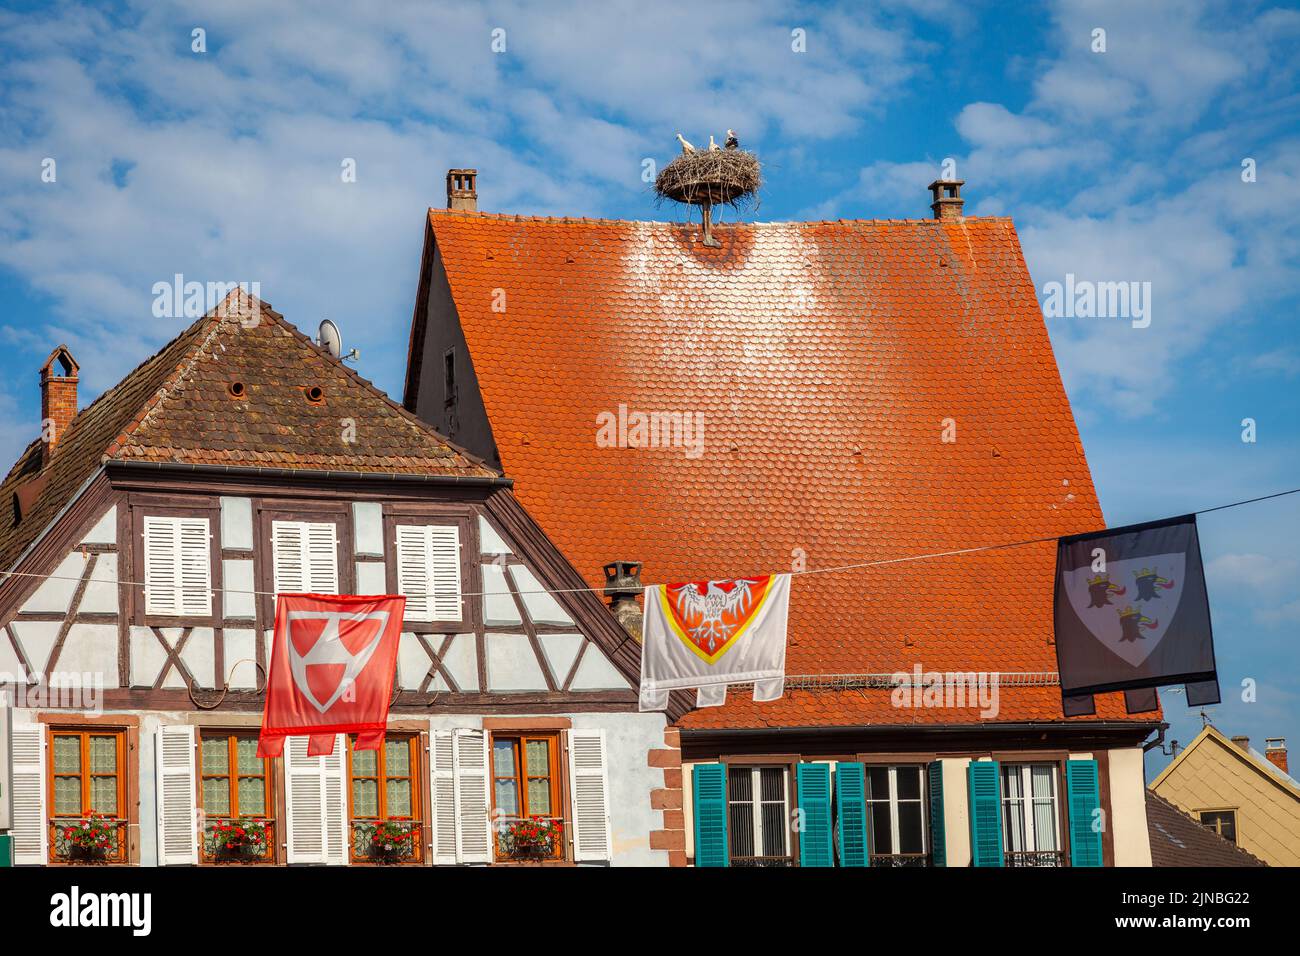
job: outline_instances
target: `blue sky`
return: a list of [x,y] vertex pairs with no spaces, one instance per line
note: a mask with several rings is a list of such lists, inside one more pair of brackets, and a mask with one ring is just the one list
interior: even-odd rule
[[[360,373],[399,396],[422,237],[422,208],[443,203],[446,168],[476,165],[483,210],[660,219],[641,176],[643,159],[669,160],[677,130],[699,143],[731,126],[764,157],[767,183],[756,219],[926,217],[928,184],[948,157],[966,181],[967,213],[1013,216],[1037,288],[1065,280],[1151,282],[1151,325],[1135,329],[1127,319],[1050,319],[1049,326],[1109,523],[1118,525],[1300,486],[1300,344],[1294,304],[1300,296],[1300,11],[1280,4],[1241,2],[987,4],[923,0],[885,5],[716,2],[384,3],[381,21],[369,5],[339,2],[229,3],[7,4],[0,11],[0,332],[11,374],[0,384],[0,456],[9,462],[39,430],[37,367],[64,340],[81,362],[83,403],[115,382],[185,324],[152,316],[153,284],[179,273],[197,281],[259,281],[264,298],[309,332],[328,316],[361,351]],[[1202,531],[1225,702],[1210,712],[1225,733],[1300,738],[1300,556],[1300,496],[1204,517]],[[1201,724],[1178,695],[1164,695],[1172,736],[1188,742]],[[1257,441],[1242,442],[1242,419],[1256,420]],[[356,160],[356,182],[342,182],[341,162]],[[55,159],[56,182],[41,181],[43,159]],[[1257,681],[1256,702],[1240,700],[1245,679]],[[205,30],[206,52],[192,51],[194,29]],[[492,51],[493,30],[504,30],[504,52]],[[1245,159],[1254,160],[1255,182],[1242,181]]]

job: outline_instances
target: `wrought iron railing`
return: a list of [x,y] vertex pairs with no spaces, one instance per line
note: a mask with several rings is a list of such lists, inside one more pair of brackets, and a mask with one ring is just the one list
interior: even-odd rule
[[85,865],[127,863],[128,847],[128,822],[123,819],[93,815],[82,818],[55,818],[49,822],[51,859],[55,862]]
[[275,830],[275,821],[258,818],[221,818],[207,817],[203,824],[202,837],[202,861],[212,863],[234,863],[253,864],[274,862]]
[[930,867],[932,863],[929,853],[899,853],[897,854],[871,854],[869,864],[872,867],[897,868],[921,868]]
[[791,867],[795,865],[794,859],[789,856],[773,856],[732,856],[729,863],[734,867]]
[[1020,868],[1025,867],[1064,867],[1064,853],[1060,851],[1006,851],[1004,855],[1004,863],[1006,867]]
[[495,821],[496,859],[500,861],[543,861],[563,858],[564,841],[562,819],[543,817],[524,818],[502,817]]
[[422,856],[422,839],[423,827],[420,822],[411,820],[356,820],[351,823],[352,845],[352,859],[357,862],[384,864],[418,863]]

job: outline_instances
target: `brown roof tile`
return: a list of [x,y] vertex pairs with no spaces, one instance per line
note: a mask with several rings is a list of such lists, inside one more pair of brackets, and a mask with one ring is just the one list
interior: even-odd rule
[[[495,477],[497,472],[449,442],[361,377],[322,350],[267,305],[237,290],[219,307],[196,322],[76,416],[44,472],[45,486],[31,508],[17,522],[10,508],[0,509],[0,567],[8,568],[103,462],[150,462],[296,469],[353,473]],[[28,447],[0,486],[0,500],[9,502],[17,488],[41,473],[38,440]],[[316,385],[324,391],[320,403],[309,402],[306,390]],[[245,395],[234,398],[229,386],[242,382]]]
[[1153,867],[1235,867],[1266,866],[1264,862],[1210,830],[1172,803],[1148,789],[1146,795],[1146,808]]

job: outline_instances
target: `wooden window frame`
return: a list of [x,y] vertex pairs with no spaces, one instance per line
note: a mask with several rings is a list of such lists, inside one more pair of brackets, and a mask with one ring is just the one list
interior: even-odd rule
[[479,546],[475,516],[460,508],[441,508],[432,506],[419,510],[398,509],[385,505],[383,520],[385,579],[388,593],[399,594],[397,567],[397,526],[454,525],[458,527],[461,553],[461,599],[462,619],[458,621],[403,621],[402,630],[408,633],[431,634],[460,634],[478,630],[481,624],[481,598],[468,596],[466,592],[476,590],[472,583],[482,581],[478,574]]
[[256,596],[256,630],[260,633],[273,628],[275,619],[274,578],[275,547],[273,537],[273,521],[287,521],[325,523],[335,523],[336,555],[339,594],[355,594],[355,572],[356,556],[354,551],[350,501],[286,501],[275,499],[254,499],[255,558],[254,563],[255,586],[261,593]]
[[[572,836],[566,809],[565,764],[563,760],[562,730],[537,728],[500,729],[489,732],[488,741],[489,782],[492,819],[503,824],[509,819],[525,819],[533,815],[528,806],[528,792],[525,759],[525,742],[533,740],[545,740],[548,744],[548,750],[551,812],[548,819],[559,819],[562,825],[561,837],[552,856],[544,859],[548,861],[563,861],[568,859],[568,846]],[[518,817],[508,818],[497,804],[496,782],[510,778],[515,783],[520,812]],[[496,774],[495,745],[498,740],[515,741],[513,776],[507,777]],[[492,838],[493,860],[497,863],[517,863],[521,860],[502,853],[500,843],[494,830]]]
[[[395,739],[403,740],[410,748],[409,777],[413,815],[406,817],[394,817],[387,813],[387,796],[386,783],[391,777],[386,771],[386,750],[383,743],[376,752],[376,778],[365,775],[358,778],[353,770],[354,735],[346,735],[347,809],[347,841],[350,865],[381,865],[376,861],[356,856],[353,829],[354,823],[409,822],[418,825],[416,837],[413,841],[413,852],[411,858],[398,861],[396,865],[422,865],[425,860],[425,846],[429,839],[429,826],[424,811],[425,801],[423,781],[429,775],[424,762],[424,747],[421,733],[414,731],[390,730],[384,736],[384,744]],[[356,818],[354,803],[354,779],[376,779],[379,815],[375,817]]]
[[[47,828],[51,830],[47,858],[50,864],[66,864],[70,862],[57,857],[54,833],[63,826],[58,821],[82,820],[89,815],[91,777],[108,775],[90,773],[89,738],[93,736],[111,736],[116,739],[115,772],[117,814],[112,819],[119,821],[120,837],[119,853],[106,862],[120,864],[129,863],[131,855],[131,823],[128,780],[128,731],[126,727],[108,726],[90,726],[52,725],[47,728],[48,753],[46,758],[47,788]],[[74,776],[70,774],[55,774],[55,739],[61,736],[80,736],[79,776],[81,785],[81,812],[74,815],[56,813],[56,778]]]
[[[118,568],[118,580],[140,582],[127,588],[128,599],[127,616],[132,624],[148,627],[221,627],[224,607],[223,588],[223,566],[220,533],[220,503],[195,504],[192,497],[132,495],[126,501],[130,565]],[[144,592],[145,568],[144,533],[146,518],[177,518],[194,517],[207,519],[209,528],[209,581],[212,592],[211,611],[207,616],[168,616],[147,614]]]
[[[1061,855],[1063,867],[1070,864],[1066,836],[1068,829],[1064,808],[1068,801],[1063,798],[1062,789],[1065,785],[1065,774],[1059,762],[1051,760],[1034,759],[1029,754],[1026,759],[999,763],[999,825],[1003,827],[1004,853],[1020,852],[1035,853],[1055,852]],[[1052,773],[1052,796],[1053,816],[1057,848],[1051,850],[1038,848],[1033,815],[1032,771],[1033,767],[1048,767]],[[1018,801],[1023,810],[1022,817],[1025,826],[1026,846],[1020,851],[1013,851],[1007,838],[1006,819],[1005,813],[1012,800],[1003,784],[1003,775],[1009,768],[1019,768],[1025,789]]]
[[783,799],[785,827],[784,842],[786,850],[784,855],[790,866],[797,866],[799,859],[797,834],[791,825],[792,814],[798,800],[797,781],[797,760],[792,762],[779,758],[765,760],[761,757],[724,759],[726,773],[724,782],[726,798],[728,837],[728,862],[734,865],[735,855],[735,842],[731,837],[731,812],[730,777],[733,770],[746,770],[751,772],[751,826],[756,859],[762,857],[762,839],[761,813],[753,813],[753,807],[763,802],[760,796],[761,769],[779,769],[783,771]]
[[[198,832],[200,864],[213,864],[217,862],[206,853],[205,831],[208,819],[204,806],[203,784],[206,778],[224,777],[230,790],[230,804],[233,815],[213,819],[238,820],[238,780],[245,775],[238,774],[237,749],[235,743],[239,738],[257,739],[258,733],[255,728],[232,729],[200,726],[195,728],[196,738],[196,803],[202,823]],[[241,865],[264,865],[277,863],[277,848],[281,838],[278,811],[275,760],[271,758],[260,758],[264,769],[263,778],[265,790],[264,804],[266,811],[262,816],[253,818],[270,822],[267,851],[261,858],[239,861]],[[203,767],[203,739],[225,739],[227,743],[227,774],[205,774]]]
[[[1240,846],[1239,839],[1239,812],[1238,807],[1197,810],[1197,823],[1236,846]],[[1233,836],[1232,840],[1223,835],[1221,822],[1217,822],[1213,825],[1207,824],[1204,818],[1207,814],[1221,817],[1226,815],[1231,817]]]
[[[931,853],[929,825],[928,783],[925,764],[907,761],[886,763],[882,761],[867,764],[866,769],[868,773],[864,783],[864,798],[869,829],[872,825],[871,804],[883,802],[889,806],[890,814],[891,845],[893,849],[890,854],[878,853],[872,848],[872,856],[913,856],[899,850],[901,830],[899,808],[902,802],[908,803],[917,802],[921,812],[921,855],[927,856]],[[919,781],[919,800],[900,799],[898,795],[897,772],[900,768],[913,769],[917,772]],[[869,770],[884,769],[888,770],[889,794],[885,799],[873,799],[871,795]]]

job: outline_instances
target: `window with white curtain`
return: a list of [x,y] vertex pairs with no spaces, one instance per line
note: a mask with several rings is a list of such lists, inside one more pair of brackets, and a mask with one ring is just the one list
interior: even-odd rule
[[1057,766],[1053,764],[1003,764],[1001,768],[1002,809],[1004,848],[1007,853],[1038,852],[1055,852],[1061,849],[1059,830]]
[[730,854],[733,865],[778,865],[789,861],[789,814],[788,768],[783,766],[731,766],[728,771],[728,805]]
[[872,855],[917,855],[926,853],[926,815],[923,766],[918,765],[900,765],[896,766],[867,766],[866,773],[869,844]]

